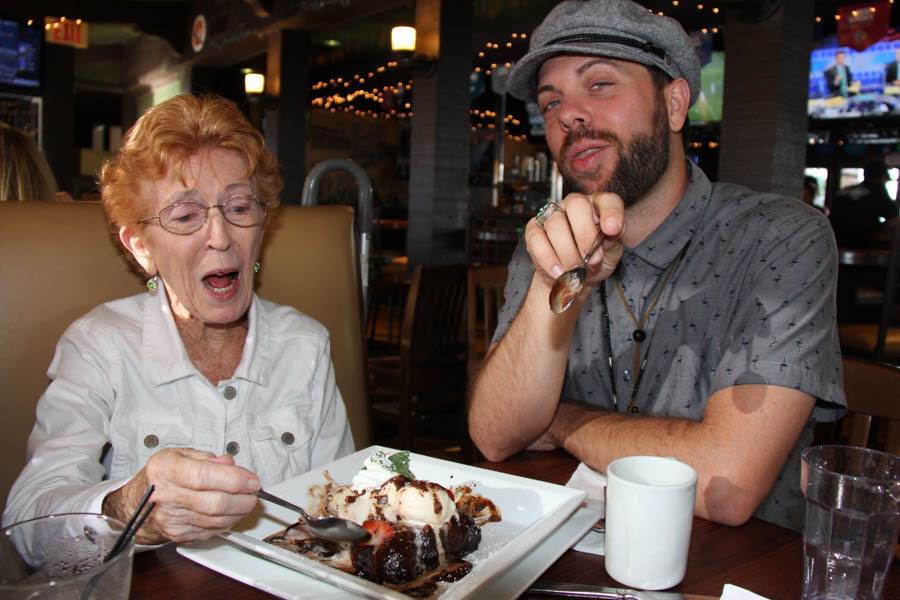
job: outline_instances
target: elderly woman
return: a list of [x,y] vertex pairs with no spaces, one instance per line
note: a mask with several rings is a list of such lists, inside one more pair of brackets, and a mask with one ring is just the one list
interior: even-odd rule
[[149,277],[147,293],[106,303],[72,324],[61,338],[48,372],[51,382],[37,405],[37,420],[28,442],[28,463],[11,490],[3,520],[7,524],[40,515],[77,511],[99,512],[126,520],[152,483],[157,506],[137,537],[144,544],[205,539],[230,527],[256,505],[256,491],[352,452],[353,444],[343,401],[335,383],[328,331],[298,310],[259,299],[252,288],[268,213],[276,205],[281,183],[274,157],[266,150],[261,137],[230,100],[184,95],[150,108],[128,133],[117,157],[103,166],[100,178],[103,205],[123,245]]

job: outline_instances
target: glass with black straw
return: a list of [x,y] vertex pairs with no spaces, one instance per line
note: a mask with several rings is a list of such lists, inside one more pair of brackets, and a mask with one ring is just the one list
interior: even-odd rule
[[12,600],[77,600],[98,599],[123,600],[129,597],[134,546],[134,536],[155,505],[148,502],[153,490],[152,485],[128,523],[97,513],[67,513],[40,517],[11,525],[0,531],[0,598]]

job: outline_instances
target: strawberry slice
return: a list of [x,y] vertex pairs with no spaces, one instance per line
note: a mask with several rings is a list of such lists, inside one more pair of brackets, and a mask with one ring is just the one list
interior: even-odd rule
[[383,520],[378,520],[372,519],[363,523],[363,527],[370,533],[371,537],[369,541],[364,543],[375,545],[379,545],[391,539],[394,535],[394,529],[391,523]]

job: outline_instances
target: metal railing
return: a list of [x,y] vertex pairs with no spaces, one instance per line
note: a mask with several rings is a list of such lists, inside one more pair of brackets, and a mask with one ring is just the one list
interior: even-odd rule
[[332,158],[320,162],[313,166],[306,178],[304,183],[301,200],[301,205],[306,206],[318,205],[319,188],[322,180],[327,174],[336,171],[347,171],[356,179],[359,192],[357,213],[360,236],[360,266],[362,282],[362,292],[364,311],[368,305],[367,301],[369,258],[372,226],[372,187],[371,180],[363,169],[350,159]]

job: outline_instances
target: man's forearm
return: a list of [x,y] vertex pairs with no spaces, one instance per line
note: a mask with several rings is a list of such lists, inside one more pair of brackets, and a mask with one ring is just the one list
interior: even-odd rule
[[717,452],[707,451],[716,445],[710,432],[704,432],[703,423],[682,419],[644,416],[638,417],[596,410],[579,404],[561,403],[559,411],[548,433],[548,437],[556,444],[594,469],[605,472],[611,462],[620,457],[638,455],[667,456],[674,457],[692,466],[698,473],[698,486],[694,512],[700,517],[713,520],[726,520],[712,517],[706,500],[706,490],[711,479],[720,472],[724,465],[716,463]]
[[626,415],[593,408],[579,403],[561,402],[554,420],[547,433],[546,438],[595,469],[604,472],[611,461],[624,456],[640,455],[673,456],[684,454],[692,430],[700,427],[700,423],[684,419]]
[[772,386],[735,386],[716,393],[710,398],[702,421],[662,417],[638,417],[596,410],[581,404],[562,403],[545,437],[595,469],[605,472],[610,462],[623,456],[640,455],[672,456],[690,465],[699,473],[695,512],[699,517],[734,525],[745,522],[768,493],[810,414],[814,399],[802,393]]
[[469,410],[469,428],[472,439],[488,459],[501,460],[523,449],[543,433],[553,420],[563,384],[569,349],[582,299],[563,315],[555,315],[549,310],[548,297],[549,289],[539,281],[533,281],[521,309],[501,341],[492,347],[472,385]]

